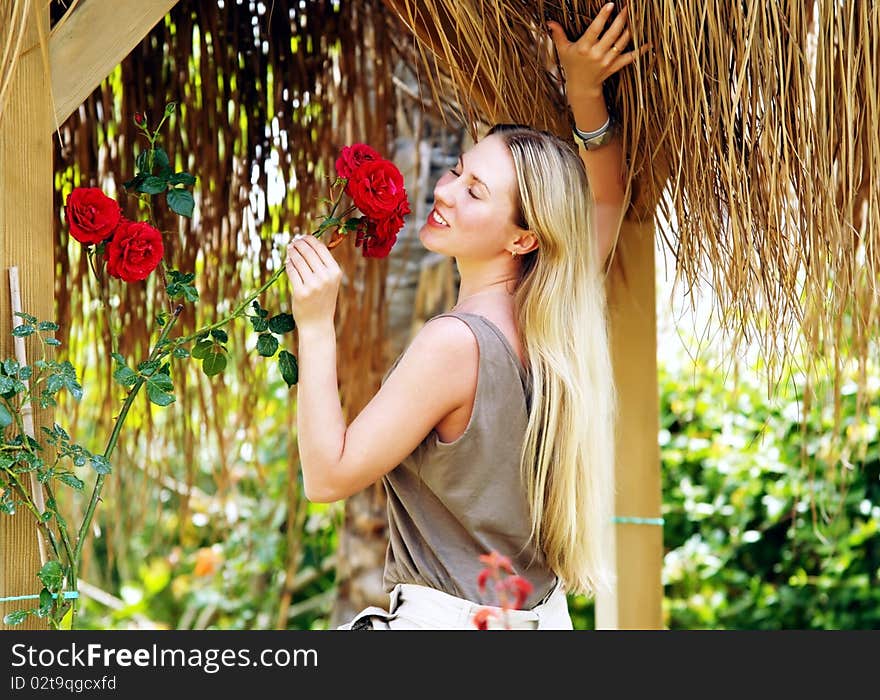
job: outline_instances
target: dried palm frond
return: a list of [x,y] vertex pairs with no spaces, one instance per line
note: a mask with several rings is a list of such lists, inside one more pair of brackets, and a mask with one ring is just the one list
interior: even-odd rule
[[[835,373],[851,358],[864,368],[871,339],[880,335],[878,281],[880,255],[880,3],[831,0],[788,0],[773,3],[753,2],[654,0],[628,3],[634,47],[651,43],[654,51],[605,83],[608,107],[622,123],[624,145],[635,194],[631,216],[657,219],[677,261],[677,280],[690,287],[710,286],[734,351],[741,342],[761,345],[771,386],[796,347],[818,360],[829,357]],[[553,51],[544,25],[547,18],[560,22],[574,41],[605,3],[597,0],[539,0],[529,3],[512,0],[385,0],[417,38],[417,50],[411,51],[437,103],[452,96],[473,132],[494,121],[517,121],[569,135],[571,115],[559,97],[559,71],[547,57]]]

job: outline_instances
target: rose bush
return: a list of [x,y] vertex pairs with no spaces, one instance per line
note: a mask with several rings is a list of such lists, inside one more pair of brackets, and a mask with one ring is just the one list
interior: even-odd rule
[[[105,262],[107,275],[127,283],[142,283],[158,268],[169,307],[155,317],[159,335],[144,361],[132,363],[117,351],[110,354],[115,364],[113,377],[126,393],[103,451],[97,454],[74,442],[58,423],[34,438],[26,433],[23,416],[34,402],[43,407],[56,406],[55,395],[65,389],[78,401],[84,393],[71,362],[56,363],[45,350],[60,343],[52,335],[59,325],[19,312],[22,323],[13,329],[13,336],[39,338],[44,350],[43,357],[26,366],[11,358],[0,363],[0,512],[12,515],[21,507],[32,514],[44,541],[49,544],[48,560],[36,576],[43,585],[41,594],[22,598],[39,598],[39,606],[6,615],[5,624],[18,624],[31,614],[47,618],[53,627],[75,626],[78,595],[77,589],[84,548],[106,476],[112,472],[111,459],[129,412],[142,387],[152,405],[167,406],[175,401],[172,362],[192,358],[200,362],[203,372],[210,377],[226,370],[229,336],[222,327],[236,318],[247,317],[257,335],[255,350],[261,357],[277,357],[280,374],[289,387],[298,383],[296,357],[281,347],[278,337],[295,329],[295,318],[289,313],[270,314],[257,299],[286,272],[283,265],[262,285],[223,317],[184,337],[171,334],[186,302],[197,302],[200,296],[194,283],[195,274],[165,269],[162,233],[149,221],[132,221],[122,216],[119,204],[96,187],[76,187],[67,198],[65,212],[70,235],[84,246],[91,268],[99,278],[105,313],[113,312],[108,300],[110,280],[99,272]],[[337,162],[338,176],[330,186],[329,210],[313,235],[333,231],[336,245],[353,231],[365,257],[387,257],[410,210],[400,171],[366,144],[344,148]],[[139,199],[150,218],[154,209],[153,197],[164,195],[167,206],[180,216],[191,217],[195,199],[186,188],[196,182],[196,176],[173,170],[167,153],[157,145],[158,130],[176,107],[170,103],[157,129],[150,131],[146,115],[137,113],[135,122],[150,142],[135,158],[137,173],[125,185],[126,193]],[[53,490],[60,485],[83,491],[87,484],[74,470],[90,466],[97,474],[81,523],[75,528],[60,514]],[[45,507],[38,505],[21,480],[35,472],[46,496]],[[198,572],[209,572],[216,564],[210,552],[203,552]],[[346,193],[354,202],[337,215]]]

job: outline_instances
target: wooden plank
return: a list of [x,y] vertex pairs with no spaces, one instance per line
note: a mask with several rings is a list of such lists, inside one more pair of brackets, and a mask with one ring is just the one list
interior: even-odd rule
[[[616,442],[615,485],[616,491],[615,516],[627,518],[659,518],[661,513],[661,486],[658,436],[659,424],[659,402],[657,373],[656,300],[653,223],[640,224],[627,221],[622,226],[615,262],[608,279],[611,342],[619,409]],[[616,523],[609,530],[618,584],[614,593],[597,595],[596,624],[597,629],[663,629],[661,572],[663,556],[662,526],[648,524]]]
[[52,30],[49,41],[49,57],[55,106],[55,121],[60,125],[68,117],[169,11],[179,0],[81,0]]
[[[24,52],[18,63],[0,126],[0,250],[2,254],[0,289],[0,358],[14,357],[8,271],[9,266],[19,267],[23,310],[44,320],[54,317],[53,176],[52,151],[52,110],[43,61],[39,50]],[[40,568],[37,533],[32,515],[21,507],[14,516],[0,515],[0,597],[37,594],[42,587],[36,575]],[[38,45],[37,20],[43,24],[44,36],[48,31],[48,3],[34,3],[22,47]],[[36,606],[36,600],[0,604],[0,618],[13,610]],[[34,406],[35,427],[52,423],[52,413]],[[29,337],[25,347],[30,362],[41,353],[39,341]],[[45,628],[45,623],[30,615],[20,628],[30,629]]]

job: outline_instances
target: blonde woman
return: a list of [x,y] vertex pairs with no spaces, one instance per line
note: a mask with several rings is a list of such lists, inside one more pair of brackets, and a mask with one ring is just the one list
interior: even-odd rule
[[330,502],[345,498],[382,479],[387,493],[390,537],[384,579],[391,598],[388,609],[369,607],[340,629],[474,629],[474,615],[486,600],[478,584],[482,556],[493,551],[509,558],[515,572],[531,585],[521,609],[494,618],[494,625],[516,628],[571,629],[566,592],[593,594],[609,580],[601,544],[610,520],[614,394],[606,328],[602,264],[610,250],[623,201],[621,148],[609,125],[601,90],[603,79],[634,60],[637,53],[614,50],[629,42],[625,11],[612,22],[605,9],[576,43],[568,42],[558,24],[549,26],[568,80],[568,94],[580,134],[579,152],[550,134],[519,126],[498,126],[469,150],[435,186],[435,205],[418,234],[426,248],[454,257],[462,280],[454,309],[429,320],[387,372],[379,391],[352,423],[346,427],[338,398],[334,314],[341,272],[325,244],[311,236],[301,237],[289,246],[287,264],[299,334],[298,441],[306,495],[312,501]]

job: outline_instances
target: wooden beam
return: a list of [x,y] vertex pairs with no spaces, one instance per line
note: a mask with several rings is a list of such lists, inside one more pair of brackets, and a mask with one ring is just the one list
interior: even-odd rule
[[55,123],[61,124],[88,96],[170,10],[179,0],[80,0],[52,30],[49,41],[49,57],[55,106]]
[[[54,248],[53,215],[52,112],[45,69],[40,50],[31,50],[21,55],[11,80],[8,99],[0,125],[0,249],[2,256],[0,267],[0,359],[14,357],[8,267],[19,267],[23,310],[45,321],[54,317]],[[34,517],[21,506],[14,516],[0,515],[0,597],[38,594],[42,586],[36,575],[40,568],[37,534]],[[23,47],[39,45],[38,21],[42,24],[44,37],[48,31],[49,16],[48,3],[35,1],[22,43]],[[0,617],[14,610],[37,606],[37,600],[0,603]],[[34,406],[34,419],[37,431],[41,425],[52,425],[52,413]],[[32,337],[27,339],[26,350],[29,363],[41,353],[39,341]],[[45,622],[30,615],[18,629],[46,628]]]
[[[657,372],[656,300],[653,223],[640,224],[625,220],[621,231],[615,260],[608,278],[608,291],[611,331],[611,343],[619,410],[616,443],[615,487],[616,493],[615,516],[622,519],[658,519],[661,513],[661,486],[658,436],[659,424],[659,402]],[[663,629],[661,572],[663,557],[662,526],[637,522],[617,522],[609,529],[617,579],[616,591],[596,597],[596,629]]]

